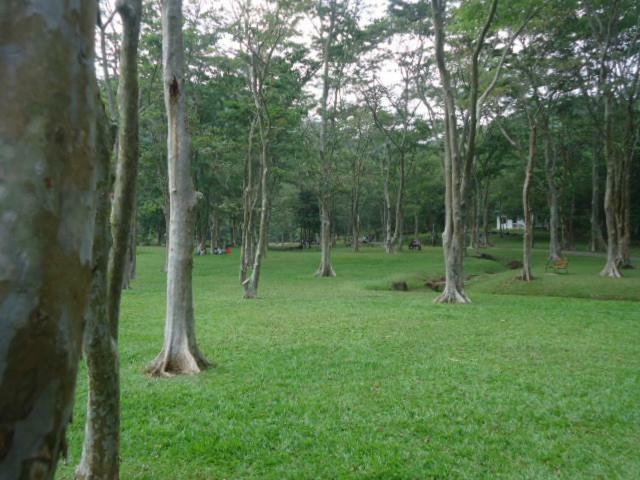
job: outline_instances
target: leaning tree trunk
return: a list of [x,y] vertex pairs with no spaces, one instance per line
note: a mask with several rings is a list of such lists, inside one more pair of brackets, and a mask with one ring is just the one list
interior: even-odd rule
[[[106,297],[102,297],[102,278],[96,278],[105,267],[101,263],[97,264],[93,302],[106,300],[106,318],[101,305],[92,305],[95,311],[88,324],[94,323],[85,342],[89,376],[89,396],[82,459],[76,473],[76,479],[100,479],[111,480],[119,478],[119,436],[120,414],[118,348],[117,344],[122,286],[128,283],[132,261],[129,254],[135,255],[135,245],[132,252],[131,240],[135,208],[135,191],[139,158],[138,77],[137,59],[142,7],[142,0],[119,0],[116,7],[123,24],[118,95],[119,128],[118,133],[118,157],[113,202],[110,219],[111,231],[99,224],[101,234],[112,235],[113,242],[109,251],[103,240],[96,239],[95,252],[100,260],[108,252],[106,287]],[[106,157],[107,167],[110,150],[103,146],[101,152]],[[103,133],[103,140],[108,140],[107,134]],[[102,217],[98,215],[97,220],[102,222]]]
[[532,269],[532,255],[534,226],[533,209],[531,199],[531,191],[533,187],[533,178],[535,162],[537,142],[537,125],[534,124],[530,132],[529,151],[525,173],[525,178],[523,186],[523,208],[525,227],[523,243],[523,266],[521,279],[528,282],[533,280]]
[[618,239],[617,212],[619,195],[619,191],[617,178],[618,172],[618,167],[613,146],[612,103],[612,94],[606,91],[604,100],[605,134],[605,158],[607,169],[605,195],[605,206],[604,206],[607,230],[607,260],[604,268],[600,273],[601,276],[611,278],[621,278],[622,276],[617,264],[618,254]]
[[549,260],[556,261],[562,259],[562,247],[560,237],[560,192],[557,183],[557,163],[556,152],[552,150],[548,132],[545,140],[544,149],[546,173],[549,197],[549,209],[550,213],[549,228],[550,235],[549,240]]
[[72,416],[76,381],[87,308],[91,293],[92,267],[97,172],[95,102],[97,96],[94,69],[94,40],[98,2],[74,2],[51,0],[45,2],[0,2],[0,171],[0,405],[0,479],[53,479],[60,456],[66,452],[66,431]]
[[168,124],[168,172],[171,216],[170,216],[168,276],[167,283],[167,305],[164,346],[161,352],[148,368],[151,374],[161,376],[198,373],[209,365],[197,346],[196,339],[192,287],[193,247],[197,198],[191,177],[190,142],[186,125],[186,101],[184,89],[184,53],[182,27],[182,0],[162,0],[162,27],[164,82],[164,93]]

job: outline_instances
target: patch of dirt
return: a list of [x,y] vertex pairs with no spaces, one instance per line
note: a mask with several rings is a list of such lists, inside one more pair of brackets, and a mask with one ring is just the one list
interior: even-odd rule
[[484,253],[480,253],[477,255],[475,255],[475,258],[492,261],[498,261],[498,259],[492,255]]
[[523,267],[523,263],[521,261],[517,260],[513,260],[508,263],[507,262],[507,267],[512,270],[518,269]]
[[434,279],[430,279],[425,282],[425,286],[430,289],[436,292],[442,292],[444,289],[446,282],[446,277],[442,277]]
[[393,282],[392,285],[392,290],[397,291],[405,291],[403,292],[409,291],[409,288],[407,282],[403,281],[398,281],[400,282]]

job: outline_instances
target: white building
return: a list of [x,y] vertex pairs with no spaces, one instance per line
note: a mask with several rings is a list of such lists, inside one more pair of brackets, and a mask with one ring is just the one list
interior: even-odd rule
[[496,222],[496,228],[498,231],[502,229],[504,231],[523,229],[525,228],[525,224],[524,220],[519,218],[515,220],[502,216],[498,216]]

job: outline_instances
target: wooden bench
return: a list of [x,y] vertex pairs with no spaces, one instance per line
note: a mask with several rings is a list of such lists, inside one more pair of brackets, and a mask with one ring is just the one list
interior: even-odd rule
[[557,273],[563,273],[568,274],[569,263],[569,259],[560,259],[556,260],[548,260],[546,264],[545,271],[552,270]]

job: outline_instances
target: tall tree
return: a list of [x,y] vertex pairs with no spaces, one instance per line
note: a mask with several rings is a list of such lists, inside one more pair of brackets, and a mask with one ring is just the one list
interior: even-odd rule
[[[446,280],[444,291],[437,299],[437,303],[471,303],[464,290],[464,280],[463,263],[465,246],[464,213],[464,204],[472,170],[472,163],[475,158],[476,136],[478,117],[478,107],[496,83],[492,82],[483,94],[479,94],[479,58],[485,43],[486,37],[493,22],[498,4],[498,0],[491,1],[486,21],[475,41],[470,61],[471,65],[471,73],[468,120],[468,126],[464,129],[462,142],[456,115],[458,105],[450,71],[445,54],[445,32],[446,0],[431,0],[435,42],[436,61],[441,80],[445,120],[445,143],[444,166],[445,188],[445,230],[443,234]],[[465,148],[461,152],[461,144]],[[502,61],[497,71],[502,67]]]
[[167,304],[164,345],[162,351],[150,365],[149,372],[156,375],[195,374],[210,365],[199,349],[196,338],[192,285],[193,247],[195,231],[195,210],[198,199],[191,176],[190,138],[187,130],[185,80],[182,0],[162,0],[162,32],[164,95],[168,124],[168,176],[170,203],[169,249],[167,284]]
[[[111,214],[111,230],[103,225],[104,204],[99,205],[94,249],[95,263],[92,302],[84,344],[89,373],[89,393],[82,459],[76,473],[77,479],[114,479],[119,477],[119,432],[120,420],[118,346],[119,318],[122,288],[130,274],[125,265],[132,263],[129,255],[135,252],[135,245],[131,245],[132,227],[134,222],[136,197],[135,191],[139,153],[138,86],[138,48],[142,7],[142,0],[119,0],[115,7],[122,21],[122,38],[120,54],[120,72],[117,100],[117,110],[119,114],[117,169]],[[103,235],[112,236],[113,242],[98,237]],[[108,133],[99,132],[103,138],[109,139]],[[101,188],[110,187],[106,179]],[[103,265],[104,256],[108,256],[107,265]],[[107,308],[98,304],[104,300]],[[104,191],[99,189],[99,194],[102,199]],[[110,156],[110,148],[103,155]],[[106,271],[106,280],[100,276]],[[99,123],[100,130],[106,129]]]
[[95,25],[97,16],[96,2],[74,2],[51,0],[47,2],[0,2],[0,110],[0,182],[3,192],[0,199],[0,393],[0,479],[53,479],[59,457],[66,452],[65,433],[72,415],[76,379],[84,327],[84,317],[91,291],[92,249],[95,217],[96,147],[94,48]]

